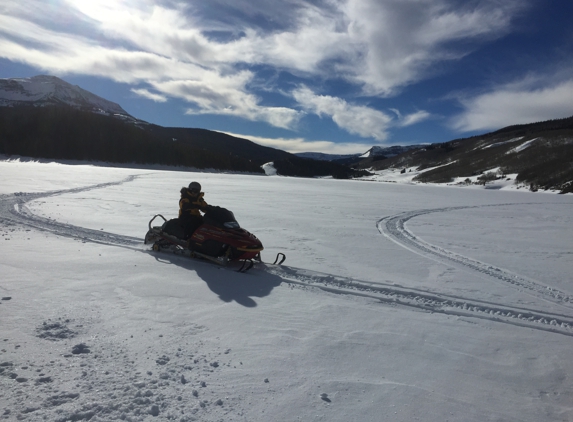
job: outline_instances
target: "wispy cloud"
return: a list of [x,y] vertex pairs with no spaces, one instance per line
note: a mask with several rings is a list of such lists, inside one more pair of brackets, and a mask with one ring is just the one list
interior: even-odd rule
[[[348,72],[348,76],[364,84],[364,92],[374,95],[390,95],[399,87],[419,81],[428,75],[433,65],[437,63],[461,58],[475,47],[470,42],[477,43],[504,35],[509,31],[511,19],[526,3],[513,0],[503,2],[493,1],[458,3],[446,0],[414,0],[392,1],[366,0],[350,0],[342,7],[348,20],[348,35],[352,42],[362,49],[362,60],[357,63],[351,62],[344,64],[344,69]],[[465,42],[464,46],[456,45],[455,42]]]
[[131,89],[132,92],[140,96],[151,100],[157,102],[165,102],[167,101],[167,97],[159,94],[153,93],[146,89]]
[[293,92],[293,96],[304,109],[321,117],[330,117],[341,128],[352,134],[355,134],[365,138],[371,137],[380,141],[384,141],[388,135],[387,131],[391,124],[392,118],[388,115],[380,111],[364,106],[350,104],[343,99],[325,95],[316,95],[308,87],[301,87]]
[[226,76],[222,76],[216,72],[205,72],[201,77],[185,80],[175,80],[155,82],[151,82],[154,88],[160,92],[169,96],[181,98],[197,106],[187,110],[187,114],[206,114],[227,115],[240,117],[255,121],[264,121],[276,127],[291,129],[296,125],[302,114],[298,111],[284,107],[277,107],[261,106],[258,98],[254,95],[247,92],[246,86],[253,76],[251,72],[245,71]]
[[432,116],[429,112],[422,110],[403,116],[401,112],[397,109],[393,108],[389,110],[396,114],[398,119],[395,125],[399,127],[405,127],[413,125],[429,119]]
[[[302,114],[296,110],[283,107],[270,107],[260,105],[259,100],[247,87],[254,75],[248,71],[224,71],[216,67],[208,67],[147,51],[101,46],[89,39],[81,36],[70,37],[65,34],[42,27],[33,22],[5,16],[0,18],[0,27],[16,26],[23,29],[23,37],[28,46],[10,39],[0,37],[0,55],[10,59],[41,67],[45,70],[59,74],[78,73],[107,77],[119,82],[138,84],[147,84],[158,92],[154,93],[145,88],[137,88],[132,92],[154,101],[165,101],[169,98],[181,98],[197,106],[188,113],[231,115],[255,121],[263,121],[277,127],[293,129]],[[105,13],[98,9],[98,13]]]
[[393,127],[404,127],[413,125],[429,118],[431,113],[422,110],[403,116],[398,109],[390,109],[397,117],[395,118],[391,115],[367,106],[352,104],[340,98],[326,95],[317,95],[307,87],[302,86],[293,91],[292,94],[298,103],[308,112],[323,117],[331,118],[341,129],[364,138],[373,138],[379,141],[385,141],[388,136],[388,131]]
[[[276,94],[285,94],[281,106],[266,103],[257,93],[254,81],[260,68],[289,72],[306,81],[308,86],[316,86],[328,79],[342,79],[355,85],[355,94],[385,96],[393,94],[402,87],[427,77],[434,64],[459,58],[472,49],[471,44],[501,36],[507,32],[512,18],[523,3],[516,0],[461,3],[450,0],[320,0],[312,1],[215,0],[211,2],[167,0],[90,0],[27,0],[25,7],[20,0],[4,0],[0,17],[0,57],[34,66],[59,75],[70,73],[100,76],[137,86],[135,93],[154,101],[181,98],[190,103],[188,113],[230,115],[253,121],[261,121],[280,128],[294,129],[305,112],[330,117],[340,127],[357,136],[385,140],[390,127],[411,125],[430,117],[422,110],[396,121],[386,113],[332,96],[313,95],[310,90],[296,89],[293,94],[283,87],[269,86]],[[464,41],[464,46],[453,47],[457,41]]]
[[541,87],[531,85],[538,85],[538,79],[528,79],[503,86],[473,97],[459,99],[465,111],[451,119],[450,124],[452,128],[461,132],[498,129],[506,126],[573,116],[573,79],[568,80]]
[[308,152],[321,152],[333,154],[350,154],[363,153],[372,147],[372,144],[360,143],[336,143],[329,141],[310,141],[300,137],[288,138],[271,138],[234,133],[230,132],[225,132],[229,135],[250,140],[258,144],[283,150],[291,153]]

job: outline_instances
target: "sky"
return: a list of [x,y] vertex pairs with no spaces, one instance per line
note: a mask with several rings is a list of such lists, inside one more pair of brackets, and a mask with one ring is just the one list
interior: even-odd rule
[[90,0],[3,0],[0,6],[0,78],[27,77],[43,74],[54,75],[119,104],[134,117],[164,126],[199,127],[228,133],[291,152],[361,153],[374,145],[388,146],[440,142],[486,133],[510,125],[573,116],[573,2],[562,0],[280,0]]

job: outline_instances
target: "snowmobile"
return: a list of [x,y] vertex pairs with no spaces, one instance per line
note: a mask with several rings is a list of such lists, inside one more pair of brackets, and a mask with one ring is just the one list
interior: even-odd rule
[[[246,272],[254,266],[255,261],[262,262],[261,252],[264,248],[261,242],[255,235],[240,227],[233,214],[230,210],[216,206],[208,206],[203,218],[203,224],[197,228],[189,238],[185,238],[184,231],[178,219],[168,220],[160,214],[155,215],[148,223],[149,229],[145,237],[144,244],[152,244],[152,251],[173,253],[179,255],[206,260],[221,266],[226,266],[231,262],[237,262],[241,264],[238,272]],[[278,253],[273,265],[281,265],[286,258],[284,254]],[[162,226],[153,226],[153,221],[158,217],[163,220]]]

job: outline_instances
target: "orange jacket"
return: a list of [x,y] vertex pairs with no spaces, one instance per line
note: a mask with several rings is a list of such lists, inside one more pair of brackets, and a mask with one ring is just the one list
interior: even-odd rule
[[205,212],[208,205],[203,198],[205,193],[201,192],[195,195],[187,188],[183,187],[180,192],[181,194],[181,198],[179,202],[179,218],[185,220],[189,216],[196,216],[201,217],[200,211]]

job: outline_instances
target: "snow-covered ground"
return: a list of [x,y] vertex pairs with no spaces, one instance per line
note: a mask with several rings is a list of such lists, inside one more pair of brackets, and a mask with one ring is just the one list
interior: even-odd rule
[[[573,213],[573,196],[404,184],[110,168],[76,165],[0,162],[0,297],[0,420],[55,421],[485,421],[573,421]],[[175,217],[180,187],[194,180],[203,183],[207,202],[232,209],[242,226],[256,234],[264,244],[263,259],[271,262],[278,251],[288,255],[284,266],[260,265],[245,275],[176,256],[153,253],[141,242],[153,214]]]
[[[450,183],[434,184],[433,185],[479,190],[497,190],[520,191],[530,191],[529,186],[522,183],[516,183],[517,174],[502,174],[500,168],[498,167],[484,171],[484,173],[493,173],[496,175],[500,175],[499,179],[488,181],[485,185],[478,180],[481,175],[472,175],[457,177]],[[417,176],[434,168],[428,168],[421,171],[414,167],[405,168],[405,173],[403,168],[391,168],[377,171],[371,170],[372,175],[359,178],[358,180],[367,181],[404,184],[421,184],[423,183],[412,180]],[[520,148],[524,149],[531,145],[527,142],[514,149]],[[544,191],[542,190],[538,193],[559,193],[556,191]]]

